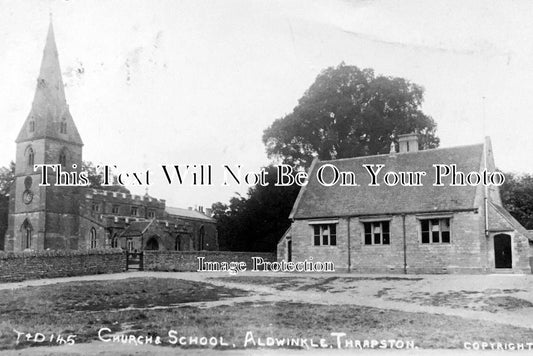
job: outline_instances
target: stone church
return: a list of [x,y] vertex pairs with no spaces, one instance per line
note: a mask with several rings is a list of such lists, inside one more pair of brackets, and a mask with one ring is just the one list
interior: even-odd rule
[[34,164],[60,164],[64,170],[80,172],[82,165],[82,154],[83,142],[70,113],[65,94],[52,23],[50,20],[47,37],[31,110],[16,140],[16,163],[15,180],[10,192],[9,201],[8,227],[4,241],[6,251],[120,248],[131,251],[154,250],[218,250],[216,222],[208,211],[167,207],[164,200],[147,195],[142,196],[134,195],[125,192],[78,187],[54,186],[55,174],[50,170],[49,177],[52,186],[40,186],[41,170],[34,170]]

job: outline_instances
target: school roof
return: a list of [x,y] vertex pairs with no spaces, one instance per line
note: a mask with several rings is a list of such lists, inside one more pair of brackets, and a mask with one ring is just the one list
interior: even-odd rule
[[[489,230],[493,232],[503,231],[507,231],[511,229],[517,231],[526,237],[531,241],[533,241],[533,236],[532,232],[524,228],[506,209],[500,206],[491,202],[489,204]],[[499,220],[498,216],[501,217]]]
[[[395,214],[466,210],[473,209],[477,186],[451,186],[447,183],[443,186],[433,186],[435,179],[435,171],[434,164],[456,164],[457,170],[466,173],[479,172],[483,158],[483,144],[472,145],[419,151],[415,152],[388,154],[315,162],[310,169],[308,185],[302,188],[289,217],[295,219],[322,218],[344,216]],[[317,179],[317,171],[325,164],[333,165],[341,171],[350,171],[355,173],[355,181],[359,186],[341,186],[337,184],[329,187],[319,183]],[[383,183],[383,175],[389,171],[398,172],[408,172],[421,171],[426,172],[426,176],[422,177],[422,186],[389,186]],[[378,186],[369,186],[372,177],[363,166],[364,164],[385,165],[379,175]],[[330,182],[333,174],[331,169],[324,169],[324,181]],[[444,183],[449,182],[447,177]]]

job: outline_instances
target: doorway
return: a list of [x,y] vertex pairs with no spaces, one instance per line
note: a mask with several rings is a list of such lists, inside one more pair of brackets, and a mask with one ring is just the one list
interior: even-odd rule
[[154,236],[149,239],[146,244],[146,250],[159,250],[159,244],[158,239]]
[[495,268],[508,268],[506,269],[512,268],[512,251],[511,236],[506,234],[499,234],[494,236],[494,248],[495,264]]

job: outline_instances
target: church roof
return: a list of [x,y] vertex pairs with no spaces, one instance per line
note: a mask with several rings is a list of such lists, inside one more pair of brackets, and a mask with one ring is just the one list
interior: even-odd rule
[[215,222],[215,219],[212,218],[200,212],[199,211],[186,209],[173,207],[168,207],[168,205],[165,209],[166,213],[173,216],[203,220],[211,222]]
[[125,229],[121,235],[121,237],[133,237],[142,235],[152,223],[153,219],[148,221],[137,221],[133,222]]
[[[52,138],[64,141],[78,145],[84,145],[70,113],[66,100],[57,50],[52,22],[50,19],[50,22],[38,78],[31,110],[17,138],[16,143],[43,138]],[[61,123],[66,124],[66,132],[61,132]],[[34,128],[32,131],[30,122],[33,121]]]
[[[309,184],[302,188],[289,217],[295,219],[318,218],[344,216],[393,214],[464,210],[473,209],[476,195],[476,186],[452,186],[446,185],[437,187],[433,186],[435,175],[433,164],[457,164],[457,170],[467,173],[472,171],[479,172],[481,166],[483,154],[483,144],[426,150],[412,152],[360,157],[327,161],[315,161],[309,173]],[[320,184],[317,180],[317,169],[326,164],[331,164],[335,166],[341,171],[351,171],[355,173],[355,181],[360,186],[327,186]],[[422,178],[422,186],[389,186],[383,183],[382,176],[389,171],[423,171],[428,174]],[[380,186],[369,186],[370,176],[362,164],[385,164],[379,175],[381,179]],[[324,174],[327,183],[331,178],[331,174]],[[324,173],[332,171],[328,169]]]

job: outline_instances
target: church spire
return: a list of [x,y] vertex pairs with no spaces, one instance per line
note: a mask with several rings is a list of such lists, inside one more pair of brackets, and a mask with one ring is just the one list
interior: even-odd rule
[[[33,106],[34,109],[44,109],[43,104],[54,111],[52,114],[60,114],[60,111],[64,110],[67,106],[59,61],[57,48],[55,40],[52,18],[50,15],[49,26],[38,79]],[[46,103],[41,102],[46,100]]]
[[[77,144],[82,145],[81,139],[70,114],[66,100],[54,32],[51,13],[50,20],[37,83],[31,111],[16,141],[19,142],[45,137],[57,138]],[[64,130],[67,124],[70,130]]]

